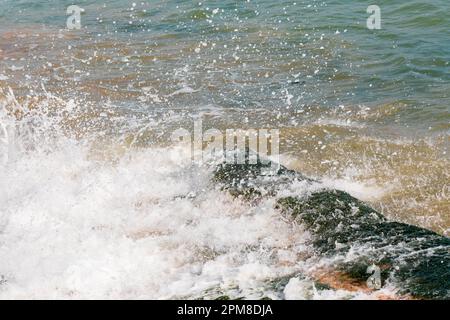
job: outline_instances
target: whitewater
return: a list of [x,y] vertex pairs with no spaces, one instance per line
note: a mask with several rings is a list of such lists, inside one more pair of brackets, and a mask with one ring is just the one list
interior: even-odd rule
[[[66,115],[64,108],[71,110],[70,117],[74,117],[84,108],[71,101],[67,103],[49,94],[36,110],[18,120],[3,112],[1,121],[16,130],[12,156],[0,166],[0,298],[87,299],[144,299],[215,298],[226,296],[234,298],[311,299],[361,299],[382,294],[326,289],[318,290],[311,276],[327,264],[327,260],[317,261],[307,243],[310,235],[301,226],[285,219],[274,209],[274,198],[269,197],[256,205],[237,200],[221,190],[211,182],[213,166],[199,166],[192,163],[188,150],[180,146],[141,148],[126,148],[122,145],[105,145],[94,142],[104,135],[98,133],[88,139],[76,139],[69,137],[63,119],[50,112],[57,105],[60,115]],[[333,186],[328,180],[322,185],[294,184],[290,190],[290,194],[300,194],[325,186]],[[11,106],[21,107],[10,91],[3,103],[4,110]],[[355,188],[355,184],[348,184],[349,188]],[[274,285],[277,279],[282,285]]]

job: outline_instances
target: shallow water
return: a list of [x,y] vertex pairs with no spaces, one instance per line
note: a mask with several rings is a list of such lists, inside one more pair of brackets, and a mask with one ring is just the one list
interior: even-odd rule
[[[366,29],[366,4],[358,1],[261,1],[233,2],[149,1],[143,2],[109,1],[104,4],[80,0],[82,30],[66,30],[66,9],[70,1],[22,1],[0,0],[0,121],[5,130],[0,131],[2,154],[0,173],[0,297],[65,298],[77,297],[138,298],[216,297],[225,294],[235,297],[310,298],[377,298],[372,294],[342,290],[316,290],[309,278],[327,262],[315,260],[306,244],[309,235],[299,227],[283,220],[273,208],[273,198],[254,207],[234,200],[210,184],[211,168],[193,168],[184,151],[170,144],[170,134],[178,127],[192,128],[194,119],[202,118],[204,128],[280,128],[282,163],[369,202],[389,218],[426,227],[448,236],[450,232],[450,97],[449,1],[439,0],[393,4],[389,1],[377,1],[382,11],[382,30]],[[287,276],[289,283],[285,289],[276,292],[270,282]],[[307,186],[291,186],[300,195]]]

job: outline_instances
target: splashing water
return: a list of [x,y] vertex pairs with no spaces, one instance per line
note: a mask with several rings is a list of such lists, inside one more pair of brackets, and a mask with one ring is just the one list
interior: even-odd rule
[[111,1],[103,7],[94,1],[84,1],[83,30],[65,31],[66,4],[28,3],[2,0],[0,34],[0,298],[216,298],[222,296],[251,298],[298,299],[376,299],[394,296],[396,287],[388,286],[378,292],[321,286],[317,278],[333,278],[326,268],[338,256],[320,260],[308,243],[310,235],[302,226],[285,220],[274,207],[275,198],[269,197],[255,204],[234,199],[211,183],[212,167],[194,167],[186,150],[170,143],[170,134],[179,127],[191,128],[194,119],[202,118],[205,128],[280,128],[282,163],[320,181],[318,185],[294,184],[287,191],[299,195],[323,186],[344,190],[369,203],[391,219],[423,226],[445,235],[450,235],[449,80],[448,1],[382,5],[384,28],[375,34],[362,27],[367,17],[365,7],[358,8],[350,1],[283,1],[275,6],[273,1],[205,3],[154,1],[132,7],[123,1]]

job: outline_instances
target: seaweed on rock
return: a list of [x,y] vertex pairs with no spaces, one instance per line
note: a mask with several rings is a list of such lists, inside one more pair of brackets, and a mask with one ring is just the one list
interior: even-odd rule
[[[367,271],[369,266],[374,265],[379,266],[383,283],[388,280],[396,284],[400,294],[407,294],[417,298],[434,299],[450,299],[450,239],[426,229],[403,223],[389,221],[382,215],[368,205],[345,192],[337,190],[324,189],[299,197],[286,197],[277,199],[276,206],[285,216],[302,224],[313,236],[312,243],[318,255],[336,257],[333,267],[356,280],[365,281],[368,277]],[[248,199],[265,195],[276,195],[275,191],[296,180],[312,181],[301,174],[281,166],[274,175],[261,175],[262,169],[272,165],[259,163],[255,164],[222,164],[215,171],[214,180],[233,195]]]

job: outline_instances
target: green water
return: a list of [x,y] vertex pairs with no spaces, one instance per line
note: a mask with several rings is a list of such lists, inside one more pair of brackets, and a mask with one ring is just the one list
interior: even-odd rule
[[[381,11],[381,30],[369,30],[366,25],[368,1],[342,1],[152,1],[136,2],[134,7],[130,1],[108,1],[104,3],[81,1],[77,4],[86,11],[81,17],[82,31],[72,31],[70,40],[57,40],[47,44],[46,60],[52,60],[60,48],[70,45],[72,49],[64,51],[63,56],[77,53],[89,56],[94,50],[111,58],[111,63],[102,62],[81,66],[84,81],[110,80],[124,74],[130,77],[122,90],[139,89],[139,82],[157,82],[156,91],[163,92],[178,89],[183,81],[193,89],[201,89],[178,101],[170,101],[177,107],[192,107],[212,104],[220,108],[260,108],[274,110],[279,114],[286,113],[286,97],[290,95],[291,109],[309,105],[318,105],[333,108],[339,105],[363,105],[371,108],[383,104],[403,105],[397,119],[389,119],[404,127],[413,127],[410,133],[422,130],[448,130],[449,120],[450,65],[449,2],[444,0],[423,1],[377,1]],[[28,28],[65,29],[66,15],[65,10],[71,1],[17,1],[1,0],[1,30]],[[157,60],[142,60],[147,56],[155,56]],[[104,43],[112,44],[110,48],[105,48]],[[133,100],[124,104],[137,104]],[[127,55],[127,64],[122,63]]]

